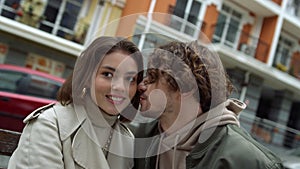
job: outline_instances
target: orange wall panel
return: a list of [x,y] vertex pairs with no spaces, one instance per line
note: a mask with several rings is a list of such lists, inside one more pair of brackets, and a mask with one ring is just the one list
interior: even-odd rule
[[[152,0],[127,0],[122,13],[122,17],[119,23],[118,29],[116,32],[116,36],[127,36],[133,34],[134,28],[134,27],[136,24],[136,19],[139,17],[137,16],[143,13],[145,16],[146,12],[148,12],[151,1]],[[131,15],[130,17],[128,16]]]
[[300,52],[298,51],[294,53],[292,57],[291,64],[291,68],[290,66],[291,72],[291,74],[297,78],[300,79]]
[[250,24],[247,24],[243,25],[243,26],[239,42],[239,44],[246,43],[247,43],[250,35],[250,33],[252,29],[252,25]]
[[152,0],[127,0],[124,8],[123,9],[122,16],[126,16],[131,14],[138,13],[148,12],[151,1]]
[[[204,26],[202,26],[201,30],[207,37],[211,42],[212,38],[215,29],[214,25],[216,25],[219,13],[217,9],[216,5],[213,4],[208,6],[207,7],[204,19]],[[199,37],[200,39],[202,38],[200,37]]]
[[176,5],[176,0],[157,0],[156,3],[154,11],[155,12],[161,13],[153,16],[153,20],[157,21],[163,24],[168,24],[170,15],[163,15],[166,14],[172,14],[172,11],[170,9]]
[[172,6],[174,7],[176,4],[176,0],[157,0],[156,3],[154,11],[156,12],[165,13],[169,13],[169,9],[171,5]]
[[281,6],[282,2],[282,0],[272,0],[272,1]]
[[266,63],[268,59],[270,50],[270,47],[272,43],[274,34],[275,33],[276,25],[278,17],[276,16],[271,16],[273,17],[268,17],[264,18],[261,32],[260,37],[260,41],[258,44],[256,56],[257,59],[261,61]]

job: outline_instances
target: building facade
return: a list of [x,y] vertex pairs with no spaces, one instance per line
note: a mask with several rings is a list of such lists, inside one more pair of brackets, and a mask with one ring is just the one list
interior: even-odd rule
[[121,0],[116,0],[109,2],[94,0],[0,0],[0,63],[11,64],[23,66],[49,73],[57,76],[66,78],[71,72],[75,63],[76,59],[80,54],[86,45],[95,37],[96,33],[109,34],[115,34],[117,28],[106,30],[100,30],[100,26],[120,17],[125,1]]
[[[198,40],[211,47],[219,54],[236,88],[233,96],[248,103],[247,110],[240,115],[242,126],[258,139],[267,143],[292,148],[300,145],[300,30],[300,7],[299,0],[126,0],[0,0],[0,63],[9,63],[33,68],[63,77],[67,77],[70,73],[77,57],[84,48],[94,38],[101,35],[128,36],[143,49],[153,48],[172,39],[186,41]],[[31,3],[36,3],[33,7]]]
[[[136,16],[131,22],[132,27],[124,26],[130,21],[124,22],[120,22],[118,33],[123,34],[127,31],[133,34],[145,32],[153,32],[160,35],[147,35],[136,40],[140,47],[147,48],[155,46],[166,41],[166,37],[173,39],[186,41],[199,40],[207,44],[212,43],[216,52],[219,54],[237,90],[232,95],[248,103],[247,109],[240,117],[243,127],[251,133],[256,138],[267,143],[287,147],[295,147],[300,145],[300,111],[298,108],[300,104],[300,14],[300,5],[298,0],[257,0],[253,1],[245,0],[148,0],[141,1],[137,0],[129,0],[126,4],[122,14],[123,18],[129,15],[135,14]],[[152,16],[143,12],[153,12]]]

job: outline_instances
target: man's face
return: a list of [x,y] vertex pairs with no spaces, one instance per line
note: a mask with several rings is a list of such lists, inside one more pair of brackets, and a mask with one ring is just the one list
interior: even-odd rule
[[141,93],[140,102],[141,106],[140,108],[140,112],[143,116],[153,118],[157,118],[162,115],[162,113],[174,112],[175,110],[179,109],[180,105],[180,101],[178,97],[178,91],[176,92],[171,90],[168,85],[165,79],[163,78],[162,77],[153,82],[149,82],[149,77],[146,77],[140,85],[139,88],[143,88],[144,90],[142,94]]

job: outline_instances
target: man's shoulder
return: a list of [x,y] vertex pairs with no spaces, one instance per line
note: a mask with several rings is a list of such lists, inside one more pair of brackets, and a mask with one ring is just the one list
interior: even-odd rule
[[248,156],[252,156],[253,154],[253,158],[261,159],[263,161],[261,162],[269,163],[273,164],[281,162],[280,158],[276,156],[276,154],[266,147],[254,139],[248,132],[241,128],[236,126],[227,126],[230,128],[237,133],[238,133],[240,139],[239,140],[240,146],[238,147],[240,151],[240,154],[244,154],[245,152],[249,152],[248,155]]
[[241,151],[239,152],[243,153],[246,151],[250,152],[248,153],[253,153],[257,155],[261,154],[263,156],[270,154],[271,156],[275,156],[274,155],[271,150],[270,150],[260,143],[253,138],[252,137],[249,133],[242,128],[235,125],[227,125],[226,128],[227,128],[227,132],[225,136],[224,136],[229,142],[225,144],[231,143],[230,142],[235,145],[236,149],[236,153],[237,152]]
[[[203,145],[200,144],[194,148],[191,154],[193,160],[200,166],[204,164],[208,164],[212,165],[218,163],[218,165],[223,165],[223,163],[230,163],[234,164],[235,168],[256,168],[262,167],[267,168],[281,168],[281,160],[271,151],[259,143],[255,140],[247,133],[241,128],[235,125],[226,125],[219,128],[223,131],[215,135],[214,139],[204,143]],[[199,158],[205,158],[208,154],[211,160],[203,162]],[[250,164],[246,167],[245,164]]]

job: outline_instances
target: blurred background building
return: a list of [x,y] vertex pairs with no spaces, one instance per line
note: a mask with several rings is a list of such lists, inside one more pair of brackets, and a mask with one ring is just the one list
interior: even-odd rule
[[72,71],[76,58],[88,43],[97,36],[106,35],[129,36],[146,32],[152,32],[152,34],[143,34],[131,38],[142,49],[155,47],[172,39],[185,41],[198,40],[211,47],[207,42],[213,42],[213,47],[220,56],[237,90],[232,95],[248,103],[247,110],[240,115],[242,126],[257,139],[266,144],[289,148],[300,146],[300,34],[300,0],[126,0],[0,0],[0,63],[20,65],[66,78]]

